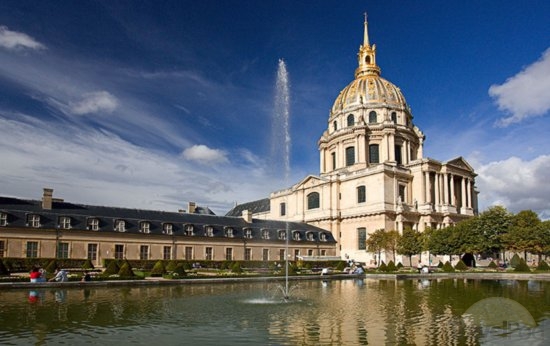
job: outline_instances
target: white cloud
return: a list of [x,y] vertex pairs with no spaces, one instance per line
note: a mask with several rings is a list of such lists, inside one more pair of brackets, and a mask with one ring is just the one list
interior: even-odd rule
[[75,114],[80,115],[104,112],[111,113],[117,108],[118,102],[116,98],[107,91],[96,91],[98,92],[85,93],[80,101],[74,103],[70,103],[70,109],[71,113]]
[[45,46],[26,34],[10,30],[4,26],[0,26],[0,46],[9,49],[20,49],[24,48],[33,49],[44,49]]
[[526,161],[517,157],[511,157],[505,160],[492,162],[482,166],[477,169],[478,176],[477,181],[477,185],[480,191],[479,197],[481,208],[499,204],[504,206],[514,213],[523,210],[531,209],[543,217],[550,217],[550,184],[548,184],[548,172],[550,172],[550,155],[542,155],[530,161]]
[[191,147],[186,149],[182,153],[182,157],[187,160],[194,161],[200,163],[209,165],[221,163],[227,163],[228,161],[226,154],[224,151],[216,149],[212,149],[204,145],[195,145]]
[[530,65],[514,76],[508,79],[502,85],[492,85],[489,89],[489,95],[495,99],[499,109],[511,113],[511,116],[500,119],[497,125],[503,126],[507,126],[513,123],[517,123],[529,117],[542,115],[550,110],[550,48],[543,53],[542,58]]

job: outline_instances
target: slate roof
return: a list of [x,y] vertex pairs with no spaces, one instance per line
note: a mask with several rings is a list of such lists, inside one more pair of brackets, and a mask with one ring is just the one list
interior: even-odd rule
[[[51,209],[43,209],[41,200],[27,200],[0,196],[0,213],[7,214],[8,227],[29,227],[27,215],[40,215],[40,229],[52,229],[59,228],[60,217],[70,217],[72,230],[88,230],[89,219],[96,219],[100,222],[98,232],[115,232],[115,222],[122,219],[125,223],[125,233],[143,234],[140,230],[140,221],[147,221],[150,225],[150,231],[147,235],[163,235],[163,223],[171,223],[173,234],[177,236],[184,235],[185,225],[193,225],[195,237],[206,236],[206,228],[210,226],[213,230],[213,237],[225,237],[225,228],[233,228],[233,238],[244,238],[246,230],[252,230],[252,239],[262,240],[263,230],[268,230],[270,241],[277,240],[279,230],[288,230],[300,233],[300,239],[306,241],[308,233],[313,233],[314,240],[319,240],[322,232],[328,244],[336,242],[331,232],[305,223],[254,219],[248,224],[242,217],[226,216],[219,216],[207,214],[196,214],[135,209],[77,204],[65,202],[53,201]],[[294,239],[289,235],[290,240]]]
[[270,211],[270,198],[266,198],[241,204],[237,205],[229,211],[227,212],[225,216],[229,216],[238,217],[242,216],[242,212],[245,210],[249,210],[253,214]]

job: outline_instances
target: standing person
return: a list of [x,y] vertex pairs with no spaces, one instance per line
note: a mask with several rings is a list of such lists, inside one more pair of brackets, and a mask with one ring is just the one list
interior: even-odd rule
[[421,273],[423,267],[422,262],[419,261],[417,265],[418,273]]
[[62,282],[67,282],[68,280],[68,275],[66,271],[62,269],[56,269],[55,273],[55,277],[49,280],[49,281]]

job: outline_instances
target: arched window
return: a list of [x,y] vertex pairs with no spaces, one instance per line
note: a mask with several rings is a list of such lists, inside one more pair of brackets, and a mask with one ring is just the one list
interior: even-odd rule
[[391,121],[396,124],[397,124],[397,114],[396,112],[392,112],[391,115]]
[[366,188],[363,184],[363,186],[358,186],[357,189],[357,203],[362,203],[366,202]]
[[377,123],[377,113],[375,111],[371,111],[369,114],[369,123]]
[[369,55],[368,54],[365,58],[365,62],[368,64],[372,63],[371,62],[371,59]]
[[355,162],[355,152],[354,147],[348,147],[345,149],[346,161],[346,166],[350,166],[354,164]]
[[369,163],[379,163],[379,145],[377,144],[373,144],[369,145]]
[[319,208],[320,205],[319,200],[319,193],[315,192],[313,192],[307,195],[307,209],[312,209]]
[[395,160],[397,164],[402,164],[402,146],[400,145],[395,145]]
[[336,131],[338,130],[337,121],[334,121],[333,124],[333,130]]
[[354,116],[355,115],[352,114],[348,115],[347,120],[347,126],[349,127],[354,125]]

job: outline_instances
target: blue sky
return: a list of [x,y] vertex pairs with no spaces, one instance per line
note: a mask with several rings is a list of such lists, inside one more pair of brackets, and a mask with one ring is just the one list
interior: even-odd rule
[[[304,1],[210,1],[1,1],[0,8],[0,195],[39,199],[43,187],[55,188],[54,196],[72,202],[176,211],[192,200],[222,215],[235,204],[266,197],[270,192],[290,186],[308,174],[319,174],[317,141],[327,125],[329,111],[338,93],[353,79],[358,48],[363,38],[363,12],[368,11],[370,42],[377,44],[377,59],[383,77],[400,87],[413,111],[415,124],[427,135],[424,155],[444,162],[461,155],[476,168],[481,210],[498,203],[515,212],[525,209],[535,210],[544,218],[550,218],[550,44],[550,1]],[[286,180],[270,150],[278,59],[285,59],[290,80],[291,174]]]

